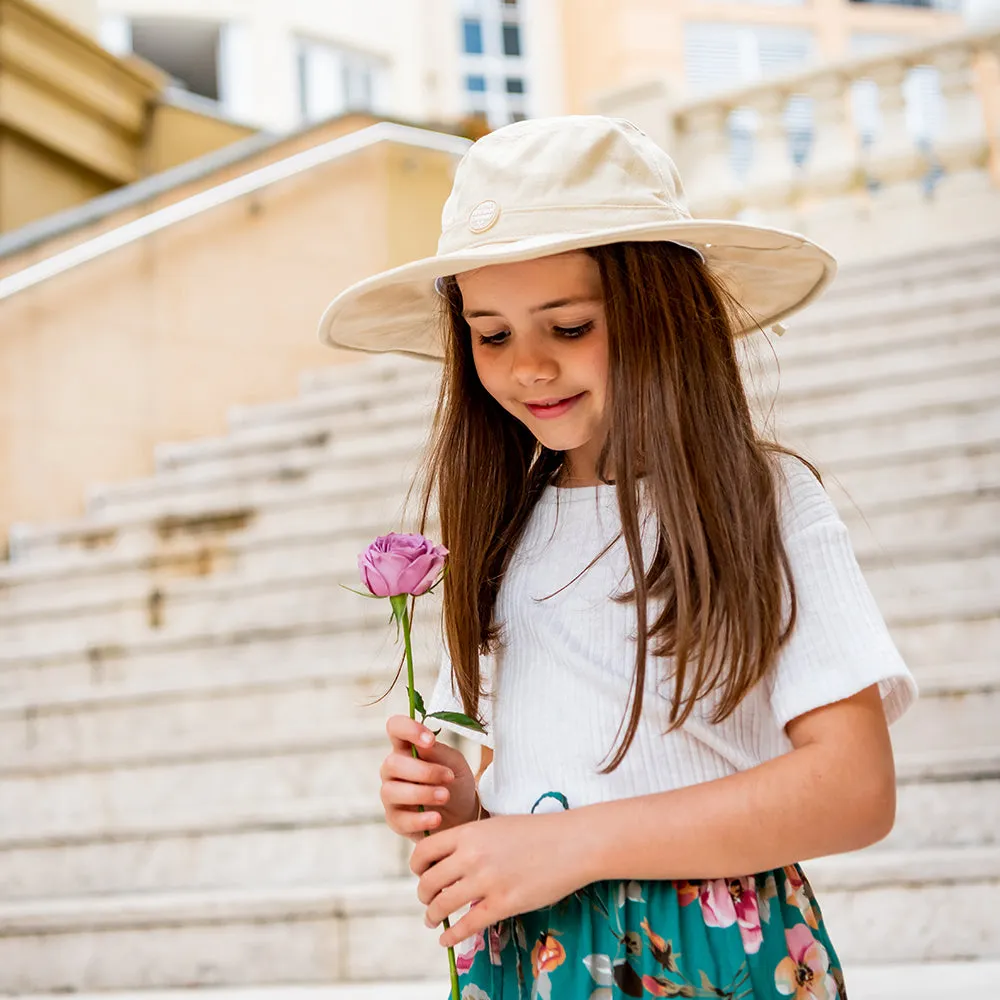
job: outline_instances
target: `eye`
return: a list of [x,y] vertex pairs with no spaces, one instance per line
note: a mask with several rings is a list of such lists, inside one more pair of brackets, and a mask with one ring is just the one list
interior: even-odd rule
[[593,328],[593,321],[589,321],[581,325],[573,327],[562,327],[556,326],[552,329],[559,335],[568,339],[574,339],[582,336]]
[[492,346],[499,346],[503,344],[509,335],[508,331],[502,331],[496,334],[487,336],[483,335],[479,335],[479,342],[481,345]]

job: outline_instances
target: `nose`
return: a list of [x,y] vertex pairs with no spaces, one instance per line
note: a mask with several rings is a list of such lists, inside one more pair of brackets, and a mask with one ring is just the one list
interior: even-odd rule
[[552,380],[558,375],[558,365],[555,358],[542,345],[535,342],[533,338],[521,338],[521,344],[516,341],[511,345],[510,366],[511,376],[521,385],[525,387]]

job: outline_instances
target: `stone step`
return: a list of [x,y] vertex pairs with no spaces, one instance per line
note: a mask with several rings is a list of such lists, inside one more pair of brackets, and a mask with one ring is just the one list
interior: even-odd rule
[[[985,325],[960,330],[946,338],[940,335],[892,343],[893,350],[865,351],[863,363],[859,361],[857,344],[850,344],[841,355],[826,356],[820,364],[815,356],[777,353],[780,370],[765,357],[748,375],[748,389],[761,397],[757,407],[767,407],[776,397],[784,419],[791,424],[815,424],[831,418],[851,421],[850,400],[867,385],[873,398],[855,420],[874,408],[875,413],[893,412],[890,402],[898,398],[905,406],[923,396],[917,383],[934,383],[950,373],[967,377],[937,390],[934,402],[960,401],[995,392],[995,382],[983,382],[982,367],[1000,368],[1000,310],[994,309]],[[395,396],[364,396],[365,381],[329,397],[326,409],[318,409],[315,396],[287,405],[284,420],[238,427],[228,436],[157,446],[157,467],[160,472],[255,454],[307,448],[324,449],[333,441],[377,424],[381,427],[408,422],[429,424],[436,391],[424,372]],[[878,410],[879,391],[891,386],[898,390]]]
[[[293,619],[272,628],[212,629],[191,634],[168,636],[153,634],[130,641],[85,646],[59,653],[19,655],[9,650],[0,650],[0,696],[6,700],[32,698],[55,702],[64,692],[88,690],[94,693],[156,690],[210,684],[237,674],[247,685],[272,676],[277,663],[283,666],[290,677],[311,672],[318,666],[347,675],[355,674],[370,677],[372,686],[382,693],[393,679],[402,654],[394,640],[394,631],[383,623],[376,629],[345,628],[339,623]],[[423,671],[439,661],[436,629],[414,627],[413,641],[416,669]]]
[[[245,582],[282,578],[293,568],[296,574],[350,566],[369,542],[395,522],[402,498],[384,493],[374,498],[364,495],[352,501],[259,513],[251,526],[219,540],[188,532],[165,543],[151,531],[119,529],[115,546],[76,559],[23,561],[0,568],[0,624],[27,615],[36,618],[79,607],[83,594],[91,606],[112,602],[146,600],[151,590],[166,588],[181,580],[241,578]],[[1000,542],[1000,529],[996,517],[1000,485],[988,489],[980,485],[965,492],[866,512],[844,505],[843,515],[851,533],[855,551],[862,565],[903,565],[916,554],[941,556],[983,550]],[[431,538],[439,536],[439,526],[432,522],[426,529]]]
[[880,290],[887,286],[897,287],[920,284],[939,275],[967,275],[978,274],[985,278],[995,273],[1000,263],[1000,244],[995,239],[962,246],[953,257],[951,252],[943,256],[936,250],[889,257],[861,265],[848,265],[841,268],[833,284],[823,295],[823,299],[836,299],[855,296],[868,291]]
[[997,743],[998,731],[996,721],[1000,716],[1000,665],[991,661],[977,664],[956,664],[934,670],[915,670],[920,690],[920,699],[892,728],[893,742],[897,752],[920,750],[928,752],[962,750],[992,746]]
[[229,985],[368,983],[447,976],[447,952],[437,944],[438,933],[423,926],[413,877],[349,886],[328,883],[305,886],[89,896],[0,903],[0,991],[5,993],[52,992]]
[[[995,248],[966,267],[949,268],[941,260],[928,265],[934,281],[920,281],[919,272],[908,272],[905,263],[899,273],[882,277],[874,270],[858,272],[852,282],[844,271],[821,299],[788,321],[789,333],[780,343],[788,344],[820,334],[868,328],[942,311],[962,311],[994,299],[993,279],[997,260]],[[424,368],[433,369],[436,363],[388,356],[375,356],[302,373],[300,389],[304,396],[335,391],[357,382],[358,374],[351,368],[364,366],[365,380],[392,390],[393,384]],[[233,412],[237,422],[242,422],[248,411],[239,410]]]
[[[852,964],[846,971],[851,1000],[939,1000],[943,997],[975,997],[979,1000],[1000,1000],[1000,962],[893,963],[889,965]],[[123,993],[75,994],[75,1000],[446,1000],[450,989],[447,977],[430,980],[366,984],[303,986],[281,984],[276,986],[238,989],[210,988],[163,990]],[[36,995],[25,1000],[65,1000],[64,994]]]
[[[379,802],[373,797],[360,800],[269,801],[266,788],[260,800],[227,816],[204,817],[192,801],[189,814],[166,817],[154,812],[127,823],[102,822],[100,817],[90,817],[90,826],[75,820],[39,835],[20,828],[0,837],[0,879],[7,899],[94,893],[218,888],[251,884],[260,888],[336,880],[344,883],[407,875],[411,843],[389,831]],[[988,752],[944,755],[941,760],[901,755],[896,827],[891,835],[873,850],[894,851],[940,846],[969,847],[1000,844],[1000,747]],[[479,766],[477,754],[470,756],[470,765]]]
[[846,971],[851,1000],[940,1000],[945,997],[974,997],[980,1000],[1000,1000],[1000,961],[957,961],[940,963],[896,963],[881,965],[853,965]]
[[806,457],[814,457],[821,468],[851,470],[868,467],[883,467],[889,456],[920,458],[936,454],[949,446],[957,451],[967,449],[1000,452],[1000,397],[971,401],[967,407],[952,409],[943,413],[922,414],[918,411],[899,414],[896,418],[851,428],[810,429],[808,433],[787,435],[786,443],[806,453]]
[[[283,660],[248,677],[231,666],[171,677],[166,684],[158,675],[141,683],[104,682],[67,690],[33,684],[0,701],[0,757],[5,767],[59,767],[71,763],[85,764],[146,759],[178,746],[188,752],[205,754],[257,747],[261,740],[320,740],[334,731],[362,736],[380,734],[386,716],[401,711],[404,686],[395,698],[372,705],[385,690],[401,651],[387,647],[381,661],[353,665],[344,658]],[[894,730],[898,749],[959,747],[989,743],[1000,711],[1000,668],[986,662],[917,670],[923,697]],[[421,688],[428,692],[437,673],[437,658],[426,635],[417,652],[416,675]]]
[[[1000,327],[995,325],[990,328],[963,332],[959,343],[943,338],[920,345],[910,345],[908,349],[882,353],[870,352],[859,358],[856,350],[853,356],[833,357],[821,363],[787,365],[779,358],[780,370],[773,368],[754,381],[754,389],[768,401],[777,393],[777,405],[781,408],[784,396],[791,405],[789,409],[789,424],[809,426],[820,423],[828,416],[828,400],[833,399],[832,417],[837,415],[837,402],[841,407],[860,390],[912,386],[912,396],[902,398],[903,408],[911,408],[913,399],[919,400],[925,383],[932,383],[942,376],[953,374],[965,374],[979,365],[996,369],[1000,351]],[[958,395],[947,402],[972,402],[976,397]],[[839,417],[844,422],[852,422],[847,414]],[[983,395],[996,395],[987,388]]]
[[11,579],[8,574],[46,572],[52,567],[65,568],[98,560],[104,555],[127,556],[136,555],[151,556],[170,551],[179,544],[195,543],[214,552],[224,540],[255,537],[270,538],[293,529],[304,515],[326,520],[327,525],[338,516],[352,520],[365,511],[384,513],[387,523],[399,523],[412,469],[412,451],[387,454],[385,464],[360,469],[363,475],[352,482],[342,469],[328,468],[317,472],[309,483],[297,485],[249,482],[181,497],[166,497],[158,510],[130,510],[102,515],[92,515],[60,523],[17,525],[11,534],[13,562],[0,566],[0,581]]
[[[447,954],[437,943],[438,931],[425,928],[413,877],[372,884],[117,895],[29,901],[5,901],[0,908],[0,988],[6,992],[107,990],[152,987],[403,980],[439,975]],[[992,901],[1000,885],[1000,848],[972,848],[959,851],[941,849],[825,859],[806,865],[844,965],[997,957],[1000,953],[1000,926],[993,917]],[[52,949],[54,935],[59,935],[59,949]]]
[[302,885],[316,881],[346,884],[407,876],[413,844],[389,830],[379,801],[370,797],[354,803],[340,797],[325,801],[253,803],[247,811],[225,818],[205,819],[200,813],[164,819],[154,812],[131,823],[118,823],[91,830],[75,825],[40,836],[19,830],[0,838],[0,879],[6,900],[130,892],[165,892],[253,885],[262,888]]
[[895,282],[877,292],[826,298],[822,297],[801,313],[790,318],[785,336],[790,338],[800,331],[805,336],[858,324],[869,324],[874,316],[891,315],[895,320],[909,313],[915,316],[925,309],[938,308],[944,303],[954,304],[961,308],[963,303],[981,301],[994,291],[993,275],[988,267],[981,271],[969,273],[959,272],[945,276],[940,283],[936,281],[917,282],[913,287],[909,283]]
[[364,383],[359,384],[354,393],[341,392],[337,395],[335,406],[316,417],[308,399],[297,405],[304,411],[295,421],[287,420],[253,424],[236,429],[224,436],[158,445],[155,451],[157,471],[163,472],[204,462],[263,452],[277,452],[292,448],[325,448],[330,441],[356,433],[375,423],[382,426],[394,421],[399,423],[420,422],[429,426],[436,399],[436,387],[424,376],[400,386],[398,394],[388,398],[360,398]]
[[889,836],[869,851],[904,850],[946,846],[955,847],[1000,845],[1000,748],[994,726],[992,744],[971,748],[965,747],[948,750],[923,750],[896,754],[897,804],[895,825]]
[[174,826],[197,810],[204,823],[221,824],[267,803],[298,803],[335,798],[361,798],[376,803],[380,784],[378,772],[390,746],[384,732],[373,737],[339,736],[332,724],[330,734],[322,739],[272,742],[262,733],[257,746],[209,753],[189,752],[183,745],[144,759],[46,767],[0,768],[0,838],[30,835],[34,837],[56,836],[70,827],[85,829],[136,825],[155,814],[158,823]]
[[[121,764],[155,758],[176,748],[197,755],[261,750],[262,742],[321,741],[335,733],[340,737],[374,739],[383,735],[386,717],[401,711],[405,698],[405,682],[400,685],[399,697],[372,704],[384,692],[392,664],[387,661],[381,677],[353,674],[319,662],[284,677],[278,670],[250,681],[231,672],[229,677],[204,677],[181,686],[63,692],[57,699],[17,698],[0,703],[0,758],[4,769],[64,767],[70,765],[104,766],[108,761]],[[436,675],[422,665],[417,684],[427,687]]]
[[[364,483],[354,487],[343,476],[335,480],[329,472],[317,474],[314,488],[295,490],[263,484],[242,489],[234,487],[189,498],[183,505],[167,498],[161,511],[126,511],[99,519],[85,518],[61,524],[22,526],[17,535],[17,560],[0,567],[0,601],[36,579],[61,578],[78,569],[86,574],[121,571],[132,557],[145,559],[151,572],[161,567],[166,574],[189,575],[229,568],[246,545],[267,544],[310,531],[313,525],[359,524],[370,518],[383,531],[398,525],[406,486],[399,468],[410,456],[388,454],[384,465],[366,472]],[[824,481],[851,527],[862,523],[861,513],[870,520],[898,512],[904,522],[908,511],[921,506],[964,509],[972,496],[1000,488],[1000,465],[992,448],[962,449],[949,442],[923,455],[888,455],[880,467],[843,470],[823,464]],[[868,529],[851,532],[858,543],[868,541]]]
[[[250,580],[241,576],[161,581],[129,599],[95,600],[85,593],[76,593],[73,605],[35,612],[28,609],[5,612],[0,617],[0,643],[15,655],[29,655],[97,644],[118,643],[155,631],[175,634],[207,629],[212,624],[233,628],[282,625],[293,613],[326,614],[346,627],[353,621],[374,628],[386,617],[386,602],[366,600],[342,589],[359,584],[354,566],[358,549],[355,539],[337,543],[342,556],[323,566],[302,568],[277,559],[268,574]],[[894,554],[890,563],[865,566],[865,575],[882,611],[889,618],[945,613],[954,616],[991,612],[1000,589],[1000,552],[996,548],[944,555],[936,550]]]
[[[434,979],[343,985],[330,984],[315,986],[280,984],[271,987],[219,988],[180,988],[173,990],[145,990],[134,992],[104,992],[97,994],[76,994],[74,1000],[441,1000],[448,997],[450,986],[447,977],[443,978]],[[32,995],[27,1000],[65,1000],[64,994]],[[881,994],[869,1000],[894,1000],[894,996],[883,998]]]
[[995,960],[1000,958],[1000,925],[993,910],[993,899],[1000,888],[1000,847],[941,848],[879,853],[872,851],[815,860],[803,866],[815,889],[832,940],[845,963],[929,962],[979,958]]
[[[323,449],[300,447],[277,453],[249,454],[190,466],[151,478],[105,488],[92,495],[90,509],[102,517],[127,512],[159,517],[172,504],[206,504],[228,487],[253,481],[274,482],[291,477],[315,481],[321,470],[336,470],[335,476],[362,481],[373,464],[391,465],[394,453],[400,453],[413,463],[426,443],[426,427],[416,425],[374,424],[347,440],[335,440]],[[1000,397],[973,400],[940,413],[925,414],[919,404],[879,420],[826,429],[810,426],[800,434],[790,427],[787,439],[793,445],[803,441],[822,464],[857,468],[876,459],[881,465],[891,454],[928,453],[947,447],[994,446],[1000,437]],[[990,349],[1000,356],[1000,340]]]
[[[752,384],[757,393],[753,401],[756,411],[766,415],[774,405],[782,427],[802,429],[831,423],[850,424],[893,415],[897,410],[915,406],[944,408],[995,394],[1000,368],[1000,322],[1000,310],[986,336],[973,337],[967,330],[961,345],[939,339],[926,346],[908,342],[876,366],[869,352],[863,381],[857,377],[857,357],[808,366],[781,364],[780,372],[772,370],[756,375]],[[227,436],[158,446],[156,462],[159,472],[249,455],[312,447],[322,450],[333,438],[361,432],[377,421],[380,426],[410,422],[428,425],[434,408],[425,382],[397,398],[347,407],[340,396],[330,399],[327,410],[316,407],[316,397],[304,399],[285,419],[235,430]]]

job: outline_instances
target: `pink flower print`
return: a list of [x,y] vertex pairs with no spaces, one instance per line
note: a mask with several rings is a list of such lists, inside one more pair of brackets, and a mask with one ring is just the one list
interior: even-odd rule
[[700,900],[706,925],[725,928],[738,923],[744,949],[747,954],[758,953],[763,939],[754,877],[727,879],[716,879],[703,885]]
[[838,1000],[838,992],[833,978],[829,973],[829,959],[824,946],[815,939],[809,927],[803,923],[785,931],[789,955],[779,963],[775,971],[775,986],[780,994],[792,997],[796,1000]]
[[458,946],[464,950],[456,953],[456,965],[459,976],[465,974],[472,968],[476,954],[480,951],[484,950],[486,946],[484,934],[481,930]]
[[818,918],[804,880],[795,866],[788,866],[783,869],[786,880],[786,902],[797,907],[808,926],[814,930],[818,930]]
[[502,965],[502,954],[510,940],[511,935],[509,922],[502,921],[489,927],[488,932],[489,957],[492,965]]

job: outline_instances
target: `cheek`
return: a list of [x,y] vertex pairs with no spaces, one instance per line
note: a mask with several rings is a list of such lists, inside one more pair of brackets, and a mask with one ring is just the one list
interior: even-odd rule
[[496,399],[498,395],[501,381],[499,374],[498,367],[486,353],[480,350],[474,350],[472,355],[475,369],[481,383],[487,392]]

